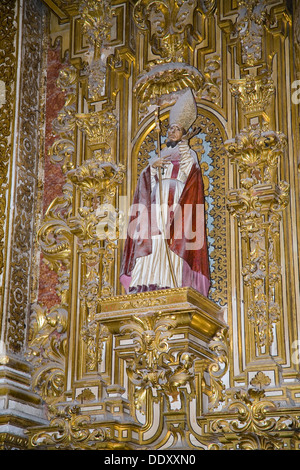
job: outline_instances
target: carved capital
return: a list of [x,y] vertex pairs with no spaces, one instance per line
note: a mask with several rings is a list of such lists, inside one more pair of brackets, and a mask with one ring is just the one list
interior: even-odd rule
[[266,112],[271,102],[271,100],[275,93],[275,87],[271,75],[268,71],[264,71],[264,72],[256,76],[249,74],[243,78],[229,81],[232,95],[236,98],[242,112],[252,115],[265,113],[266,117],[267,116]]

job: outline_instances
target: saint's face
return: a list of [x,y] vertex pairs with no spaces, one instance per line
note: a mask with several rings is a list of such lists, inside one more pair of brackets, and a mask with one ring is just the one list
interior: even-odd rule
[[168,139],[171,141],[180,141],[183,135],[183,129],[179,126],[175,124],[174,124],[170,126],[168,130]]

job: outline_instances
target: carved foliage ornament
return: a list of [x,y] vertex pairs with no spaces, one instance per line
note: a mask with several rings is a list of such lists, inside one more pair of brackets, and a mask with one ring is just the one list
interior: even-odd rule
[[276,170],[279,162],[279,158],[283,155],[283,151],[287,144],[286,136],[280,132],[269,130],[267,123],[265,126],[253,125],[241,131],[234,139],[226,141],[225,146],[228,153],[232,161],[238,165],[239,172],[243,174],[242,184],[247,186],[247,181],[253,183],[277,183],[277,174]]
[[278,450],[284,448],[284,434],[290,432],[297,430],[299,431],[300,425],[299,418],[287,415],[276,416],[277,406],[271,401],[265,399],[265,392],[251,387],[247,392],[243,391],[237,391],[233,400],[228,407],[229,417],[218,419],[212,422],[212,431],[218,435],[222,445],[212,445],[211,448],[220,449],[259,450]]
[[60,71],[58,81],[57,79],[57,84],[60,89],[65,92],[65,102],[63,108],[58,115],[58,116],[53,122],[53,131],[58,137],[50,149],[49,154],[53,163],[61,163],[63,171],[65,172],[72,167],[72,159],[74,154],[75,146],[74,133],[76,122],[75,123],[76,103],[76,88],[77,72],[74,66],[67,66]]
[[187,28],[191,26],[193,21],[193,13],[197,5],[196,0],[185,0],[187,1],[178,0],[174,1],[168,0],[155,1],[151,0],[139,0],[135,6],[134,11],[134,19],[139,29],[143,31],[149,30],[150,34],[150,41],[153,53],[172,61],[181,61],[183,58],[184,50],[186,46],[186,41],[184,41],[184,36]]
[[79,10],[81,14],[83,31],[91,43],[95,48],[99,48],[108,42],[110,38],[110,34],[112,23],[111,24],[112,19],[111,0],[83,0],[80,5]]
[[113,11],[111,7],[111,0],[83,0],[80,5],[79,11],[81,15],[82,28],[90,44],[90,49],[87,58],[89,63],[86,68],[86,71],[88,75],[88,89],[89,97],[93,100],[98,100],[103,92],[103,88],[105,84],[106,66],[105,62],[102,57],[103,50],[109,43],[112,24]]
[[134,341],[135,354],[133,358],[127,358],[127,372],[129,379],[135,387],[135,405],[138,410],[144,413],[145,399],[148,390],[160,390],[165,394],[175,399],[179,393],[179,388],[189,384],[192,396],[194,391],[193,378],[194,380],[193,363],[193,359],[188,352],[182,352],[179,356],[177,360],[169,353],[169,345],[168,340],[172,334],[173,329],[176,327],[176,320],[175,316],[163,316],[160,314],[150,313],[145,315],[133,316],[133,319],[120,327],[120,334],[129,334]]
[[64,390],[65,372],[65,365],[67,342],[67,330],[68,314],[67,310],[61,307],[54,307],[47,313],[47,309],[35,304],[33,307],[33,312],[31,316],[31,321],[29,335],[29,345],[26,356],[33,366],[34,371],[32,383],[33,387],[42,397],[48,403],[53,403],[62,399],[62,395]]
[[111,440],[112,436],[109,428],[105,427],[95,427],[92,423],[90,416],[81,414],[78,406],[68,406],[62,410],[52,407],[51,410],[55,415],[49,425],[49,431],[45,430],[35,433],[31,431],[30,442],[30,447],[34,448],[38,446],[44,448],[77,450],[87,450],[100,448],[105,446],[105,442]]

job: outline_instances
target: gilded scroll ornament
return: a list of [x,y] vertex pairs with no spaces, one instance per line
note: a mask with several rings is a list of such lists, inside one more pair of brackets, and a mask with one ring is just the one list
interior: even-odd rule
[[203,373],[202,376],[202,382],[204,393],[208,396],[209,400],[208,409],[212,410],[218,407],[224,400],[225,386],[222,379],[228,371],[229,363],[229,335],[227,329],[221,329],[209,344],[209,347],[217,356],[215,361],[206,363],[206,369],[209,375],[209,384],[207,384]]
[[68,169],[72,168],[72,160],[75,148],[74,135],[75,126],[76,100],[76,86],[77,72],[74,66],[66,66],[61,70],[57,81],[57,85],[65,94],[65,102],[63,107],[56,118],[53,122],[53,130],[57,136],[57,138],[50,149],[49,154],[53,163],[58,164],[62,164],[62,168],[65,173]]
[[97,449],[103,447],[104,442],[111,440],[112,436],[109,428],[105,427],[94,428],[90,416],[81,414],[79,406],[67,406],[63,409],[59,409],[52,406],[51,410],[54,416],[50,423],[48,431],[42,431],[30,434],[30,447],[34,448],[38,446],[43,448],[77,450]]
[[218,419],[212,422],[211,428],[213,432],[217,433],[222,444],[214,448],[248,450],[278,450],[284,448],[284,437],[299,428],[299,419],[293,416],[277,414],[278,409],[273,402],[265,398],[265,391],[254,388],[250,388],[247,392],[243,391],[236,392],[234,399],[228,407],[229,415],[223,418]]
[[68,218],[70,217],[72,205],[72,188],[70,184],[66,184],[63,189],[63,195],[54,199],[46,211],[42,225],[38,232],[37,236],[45,259],[49,264],[51,268],[58,272],[61,268],[69,270],[72,235],[68,223]]
[[31,321],[29,335],[29,346],[27,352],[27,358],[32,363],[34,372],[32,381],[33,387],[42,397],[48,404],[54,403],[62,399],[64,389],[65,373],[65,365],[67,342],[67,322],[68,314],[67,310],[62,307],[53,307],[48,313],[47,309],[35,303],[32,308]]

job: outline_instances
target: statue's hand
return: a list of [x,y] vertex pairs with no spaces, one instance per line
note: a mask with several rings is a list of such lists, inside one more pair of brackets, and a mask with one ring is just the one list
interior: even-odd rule
[[170,155],[165,155],[164,157],[160,158],[159,158],[152,163],[152,167],[155,168],[161,168],[170,163]]

